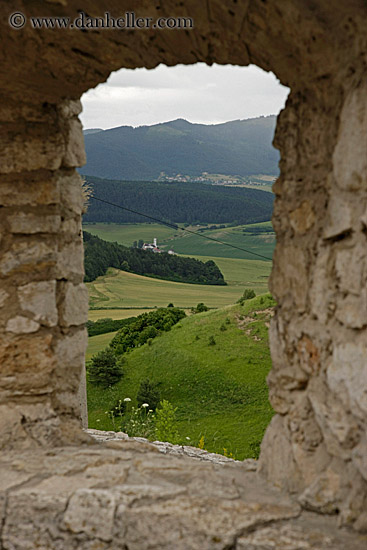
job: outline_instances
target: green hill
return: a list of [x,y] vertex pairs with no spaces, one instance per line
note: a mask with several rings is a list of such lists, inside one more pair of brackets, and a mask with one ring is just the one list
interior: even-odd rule
[[128,248],[122,245],[105,241],[87,232],[83,232],[85,280],[89,282],[106,273],[108,268],[112,267],[137,274],[167,280],[188,283],[208,285],[226,285],[222,274],[213,260],[203,262],[194,258],[173,255],[163,252],[158,254],[153,252],[136,248]]
[[[271,365],[268,343],[267,327],[274,303],[269,294],[246,302],[244,306],[237,305],[184,318],[168,332],[156,338],[151,342],[125,355],[124,376],[120,382],[105,392],[88,384],[88,400],[89,424],[90,428],[113,429],[113,423],[105,412],[112,409],[118,399],[131,398],[134,405],[141,380],[148,379],[159,384],[161,398],[169,400],[177,409],[178,427],[182,443],[197,445],[203,435],[207,450],[224,454],[224,448],[238,459],[257,456],[261,439],[273,413],[268,400],[268,392],[265,379]],[[209,345],[212,336],[216,344]]]
[[[170,223],[228,223],[236,221],[242,224],[247,224],[267,221],[271,218],[274,196],[270,193],[248,188],[217,186],[199,183],[168,183],[145,181],[116,181],[87,176],[85,178],[92,189],[95,196],[101,199]],[[99,202],[91,198],[87,211],[83,218],[83,222],[104,222],[125,223],[146,222],[147,219],[134,212],[126,211],[106,203]]]
[[128,126],[123,126],[102,131],[85,131],[85,145],[87,156],[87,164],[81,169],[81,173],[106,178],[121,180],[148,180],[157,179],[162,171],[169,176],[174,176],[179,173],[192,176],[198,176],[205,172],[213,174],[223,174],[244,176],[254,174],[263,174],[278,175],[279,153],[271,146],[276,122],[276,115],[251,119],[230,121],[226,123],[208,125],[191,123],[181,119],[149,126],[142,126],[135,128]]

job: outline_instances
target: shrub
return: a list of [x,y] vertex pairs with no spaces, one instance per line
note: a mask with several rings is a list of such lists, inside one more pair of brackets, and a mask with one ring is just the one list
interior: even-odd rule
[[254,290],[252,289],[245,289],[245,290],[242,296],[237,302],[238,303],[241,305],[243,305],[244,301],[249,300],[256,297],[256,294]]
[[155,433],[157,440],[162,441],[167,441],[173,444],[178,444],[179,440],[179,434],[177,428],[177,424],[176,420],[175,415],[177,408],[174,408],[172,404],[166,400],[162,400],[160,404],[160,408],[157,409],[156,414],[156,429]]
[[106,349],[93,356],[88,366],[88,379],[91,384],[96,385],[100,385],[105,388],[106,388],[115,384],[123,377],[122,361],[118,361],[112,349]]
[[160,383],[150,381],[149,379],[144,379],[140,384],[139,389],[137,395],[137,400],[138,406],[142,406],[144,403],[148,403],[151,410],[155,411],[160,401],[160,392],[158,388]]
[[227,328],[225,324],[222,324],[220,327],[220,331],[222,331],[222,332],[227,330]]
[[203,303],[198,303],[196,307],[197,308],[191,308],[192,313],[194,313],[194,314],[203,312],[208,311],[208,307]]
[[216,342],[213,336],[210,336],[209,340],[209,344],[207,344],[212,346],[217,344],[216,343]]

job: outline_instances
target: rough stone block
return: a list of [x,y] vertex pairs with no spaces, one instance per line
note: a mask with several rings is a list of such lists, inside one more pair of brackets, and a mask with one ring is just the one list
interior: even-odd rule
[[1,365],[0,380],[0,385],[3,390],[8,390],[12,392],[14,396],[25,394],[39,394],[42,387],[42,393],[52,392],[54,386],[52,379],[52,374],[56,366],[56,362],[52,346],[52,334],[13,336],[9,334],[4,334],[0,339],[0,361]]
[[18,234],[52,233],[56,233],[59,231],[60,223],[60,215],[49,215],[19,212],[19,213],[7,217],[10,228],[10,232]]
[[330,388],[338,398],[355,416],[363,421],[366,421],[367,415],[367,343],[360,338],[358,341],[334,344],[333,354],[327,369],[327,380]]
[[50,176],[47,181],[44,174],[39,174],[37,178],[29,176],[28,179],[17,177],[12,182],[9,175],[8,180],[0,183],[0,206],[24,206],[55,205],[59,203],[60,199],[58,180]]
[[107,541],[111,540],[113,536],[114,515],[116,506],[116,502],[113,494],[109,491],[101,489],[79,489],[74,493],[69,502],[64,517],[64,524],[66,528],[75,533],[86,533],[89,537]]
[[367,189],[367,135],[366,131],[367,123],[367,107],[366,102],[367,88],[365,82],[357,88],[350,91],[345,100],[343,108],[341,113],[338,140],[334,151],[333,158],[334,175],[338,186],[349,191],[355,191],[363,188]]
[[335,314],[336,318],[344,325],[351,328],[361,328],[367,326],[367,292],[365,289],[360,296],[351,295],[351,294],[337,300],[337,308]]
[[26,317],[20,316],[16,316],[8,321],[6,327],[6,331],[18,334],[23,334],[36,332],[40,328],[40,324]]
[[62,159],[64,155],[65,147],[62,135],[50,132],[50,129],[45,127],[43,134],[39,135],[37,131],[28,133],[10,133],[2,140],[0,158],[0,173],[6,174],[11,173],[17,173],[25,171],[31,171],[43,169],[52,170],[57,170],[61,165]]
[[77,118],[71,119],[68,123],[68,132],[66,145],[66,149],[62,164],[66,167],[70,168],[83,166],[86,162],[86,157],[84,145],[84,139],[83,135],[81,122]]
[[54,326],[57,324],[58,314],[56,306],[56,281],[42,281],[38,282],[34,282],[18,287],[18,298],[22,310],[32,313],[34,319],[47,326]]
[[10,250],[4,253],[0,261],[0,273],[3,275],[8,275],[16,273],[28,273],[34,271],[42,270],[48,267],[52,267],[56,264],[57,250],[57,242],[49,242],[32,240],[31,242],[25,241],[18,241],[14,242]]
[[88,319],[88,292],[86,287],[83,283],[76,285],[67,282],[64,288],[64,297],[60,306],[61,322],[63,326],[83,325]]
[[[85,360],[85,353],[88,341],[88,335],[86,329],[79,330],[74,334],[62,337],[59,341],[56,347],[56,354],[58,358],[59,366],[58,372],[60,373],[69,368],[67,367],[73,366],[82,368]],[[76,393],[79,387],[75,387],[75,391]]]
[[66,171],[58,173],[58,182],[60,187],[61,199],[62,204],[76,214],[80,216],[82,213],[84,205],[84,201],[82,191],[82,179],[78,173],[74,171]]
[[84,259],[83,244],[81,238],[79,238],[71,243],[67,243],[60,247],[57,260],[57,268],[58,278],[63,279],[63,278],[67,279],[70,277],[77,277],[78,279],[82,279],[84,275]]
[[333,238],[338,236],[351,230],[353,225],[353,206],[347,202],[344,197],[334,192],[330,197],[327,210],[327,217],[324,229],[323,238],[328,239]]

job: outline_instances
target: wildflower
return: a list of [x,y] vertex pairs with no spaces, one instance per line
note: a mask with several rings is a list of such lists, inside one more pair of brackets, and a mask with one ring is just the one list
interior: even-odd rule
[[142,407],[147,408],[145,407],[149,407],[149,404],[148,403],[144,403],[143,402]]
[[131,399],[129,397],[125,397],[127,398],[124,398],[124,402],[131,402]]
[[96,422],[100,422],[100,419],[96,419]]
[[190,438],[191,437],[186,436],[186,440],[188,440],[189,442]]

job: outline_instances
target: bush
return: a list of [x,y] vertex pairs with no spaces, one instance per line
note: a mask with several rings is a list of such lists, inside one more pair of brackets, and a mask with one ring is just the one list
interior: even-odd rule
[[254,290],[252,289],[245,289],[245,290],[242,296],[237,302],[238,303],[241,305],[243,305],[244,301],[249,300],[256,297],[256,294]]
[[197,308],[191,308],[192,313],[194,314],[208,311],[208,307],[203,303],[198,303],[196,307]]
[[155,411],[160,401],[160,392],[158,388],[160,383],[150,381],[149,379],[146,379],[141,382],[137,395],[137,402],[139,407],[146,403],[148,404],[151,410]]
[[223,323],[220,327],[220,331],[222,331],[222,332],[227,330],[227,328],[225,324]]
[[216,343],[216,342],[213,336],[210,336],[209,340],[209,344],[207,344],[212,346],[217,344]]
[[160,408],[156,412],[156,430],[155,434],[158,441],[167,441],[173,444],[178,444],[180,439],[179,434],[177,428],[177,424],[175,414],[177,408],[172,407],[174,406],[166,400],[163,400],[160,404]]
[[111,349],[107,348],[92,357],[91,361],[88,366],[88,379],[91,384],[95,385],[99,385],[106,388],[115,384],[122,378],[123,374],[122,365],[122,361],[118,361],[114,353]]

